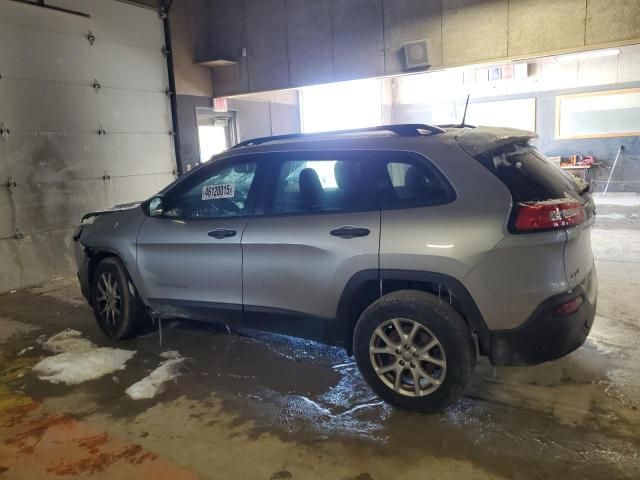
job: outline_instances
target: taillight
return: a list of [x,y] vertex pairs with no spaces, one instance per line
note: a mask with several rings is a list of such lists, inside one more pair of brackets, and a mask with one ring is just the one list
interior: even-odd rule
[[584,218],[584,210],[582,206],[578,201],[564,200],[553,200],[541,202],[522,203],[516,204],[515,220],[513,223],[515,233],[526,233],[538,231],[544,231],[561,229],[578,225],[582,223]]

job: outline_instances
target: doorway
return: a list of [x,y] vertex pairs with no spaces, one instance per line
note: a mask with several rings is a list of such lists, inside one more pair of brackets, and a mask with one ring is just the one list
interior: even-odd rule
[[196,107],[196,113],[200,158],[201,163],[209,161],[211,157],[229,148],[237,143],[236,121],[235,112],[217,112],[210,108],[206,108]]

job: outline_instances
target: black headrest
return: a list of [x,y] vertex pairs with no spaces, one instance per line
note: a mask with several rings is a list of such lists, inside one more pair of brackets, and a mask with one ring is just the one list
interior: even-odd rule
[[312,208],[321,205],[324,195],[324,191],[317,173],[313,168],[304,168],[299,175],[299,181],[300,199],[301,203],[304,208]]
[[412,166],[407,169],[405,173],[405,186],[410,188],[417,189],[426,189],[428,186],[428,182],[425,176],[421,173],[417,167]]
[[349,190],[353,190],[358,184],[360,173],[360,166],[358,162],[342,161],[337,161],[334,166],[334,174],[337,185],[339,189],[344,191]]

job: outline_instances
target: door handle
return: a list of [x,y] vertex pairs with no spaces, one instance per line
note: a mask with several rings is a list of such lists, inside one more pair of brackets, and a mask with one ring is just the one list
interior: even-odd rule
[[208,236],[213,237],[217,239],[222,239],[235,236],[236,234],[236,230],[222,228],[218,228],[208,232]]
[[346,239],[349,239],[357,237],[363,237],[369,235],[370,231],[369,229],[361,227],[349,226],[344,226],[330,231],[331,235]]

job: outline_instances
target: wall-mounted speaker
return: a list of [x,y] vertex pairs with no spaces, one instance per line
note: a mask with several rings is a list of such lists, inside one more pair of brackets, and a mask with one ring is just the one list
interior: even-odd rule
[[419,40],[405,43],[403,46],[405,57],[405,65],[407,69],[425,68],[430,66],[429,57],[430,43],[428,39]]

